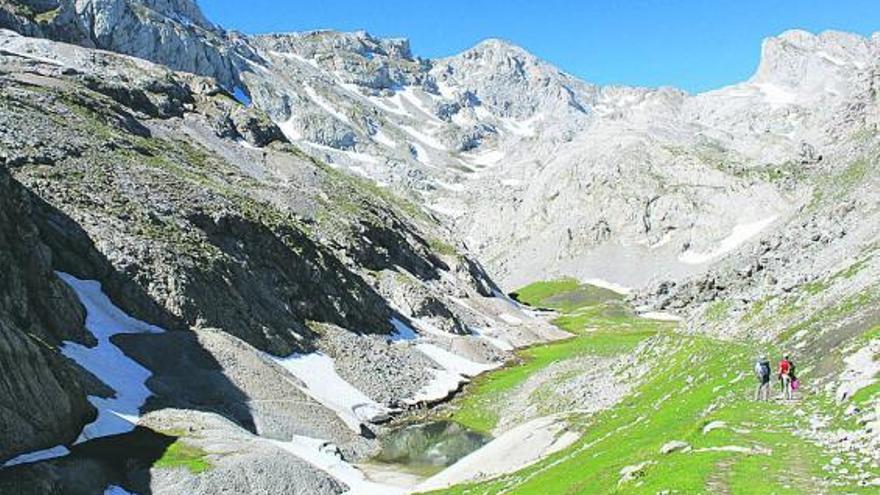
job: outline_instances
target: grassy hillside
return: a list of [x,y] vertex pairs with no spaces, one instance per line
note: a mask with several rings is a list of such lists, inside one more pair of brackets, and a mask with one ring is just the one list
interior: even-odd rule
[[[560,304],[561,314],[554,322],[576,334],[572,339],[522,351],[523,363],[488,375],[477,382],[459,403],[453,418],[477,429],[490,430],[498,416],[492,406],[503,395],[553,361],[589,354],[632,352],[638,342],[651,343],[636,352],[654,351],[636,358],[657,360],[643,382],[618,405],[593,415],[574,415],[571,421],[583,436],[574,445],[521,471],[484,482],[455,487],[441,493],[511,493],[534,494],[575,493],[733,493],[738,494],[877,493],[877,487],[862,486],[851,474],[859,470],[867,481],[880,476],[879,468],[858,464],[857,456],[837,456],[807,439],[811,418],[821,417],[840,428],[857,428],[853,419],[844,414],[845,405],[834,402],[827,391],[812,388],[808,369],[800,377],[807,385],[793,402],[753,400],[756,381],[751,370],[757,354],[780,355],[779,348],[752,342],[731,343],[704,336],[676,334],[667,324],[634,318],[619,301],[613,299],[576,305]],[[535,284],[516,292],[521,301],[547,307],[547,301],[567,300],[562,295],[585,294],[589,290],[570,280]],[[878,390],[873,386],[863,389],[855,398],[861,404],[876,403]],[[877,338],[870,331],[861,338]],[[773,396],[779,393],[774,381]]]

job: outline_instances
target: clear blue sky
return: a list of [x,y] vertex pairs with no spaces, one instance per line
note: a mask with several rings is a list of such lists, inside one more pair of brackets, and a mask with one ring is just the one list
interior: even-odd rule
[[488,37],[504,38],[551,62],[566,71],[594,83],[651,86],[673,85],[692,92],[712,89],[748,78],[757,66],[761,39],[795,27],[815,32],[832,28],[867,35],[880,29],[880,2],[874,0],[631,0],[573,1],[551,0],[367,0],[198,0],[208,18],[221,26],[247,33],[298,31],[325,28],[344,30],[364,29],[379,37],[409,37],[415,54],[426,58],[455,54]]

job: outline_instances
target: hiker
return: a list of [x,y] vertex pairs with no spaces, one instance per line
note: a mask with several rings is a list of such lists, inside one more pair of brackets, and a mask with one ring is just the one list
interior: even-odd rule
[[755,370],[759,383],[758,387],[756,391],[755,400],[765,400],[769,400],[771,368],[769,360],[767,357],[761,357],[756,363]]
[[796,375],[795,370],[796,372],[796,366],[793,360],[788,357],[789,365],[789,369],[790,385],[791,395],[793,396],[794,392],[799,389],[799,380]]
[[782,360],[779,363],[778,370],[778,374],[782,387],[782,397],[789,400],[792,400],[791,379],[791,363],[788,355],[784,355]]

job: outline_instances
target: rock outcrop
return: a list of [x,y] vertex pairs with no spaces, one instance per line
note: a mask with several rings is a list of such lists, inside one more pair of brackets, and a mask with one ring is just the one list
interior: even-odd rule
[[91,341],[83,328],[84,312],[76,297],[54,274],[51,250],[40,240],[39,230],[33,222],[33,207],[30,193],[13,179],[5,168],[0,167],[0,273],[4,274],[0,280],[0,366],[4,370],[0,379],[0,388],[3,392],[0,398],[0,464],[20,453],[46,449],[74,440],[83,426],[93,418],[94,410],[88,402],[74,365],[59,353],[61,341],[71,340],[87,344]]

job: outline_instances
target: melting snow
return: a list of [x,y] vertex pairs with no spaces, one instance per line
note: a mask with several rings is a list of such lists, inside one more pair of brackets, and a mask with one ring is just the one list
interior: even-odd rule
[[456,373],[432,368],[428,370],[434,375],[434,378],[410,399],[404,400],[405,403],[413,404],[417,404],[421,402],[429,402],[445,398],[451,393],[457,390],[462,383],[466,383],[469,380]]
[[351,122],[349,118],[334,108],[327,100],[317,93],[313,87],[308,84],[304,84],[304,88],[309,97],[318,105],[327,112],[342,122],[350,124]]
[[631,293],[632,289],[628,287],[612,282],[603,279],[597,278],[591,278],[583,280],[582,279],[582,283],[589,284],[598,287],[613,291],[623,295],[627,295]]
[[62,457],[67,455],[71,452],[64,446],[59,445],[48,449],[22,454],[11,459],[2,465],[2,467],[9,467],[17,465],[32,463],[55,458]]
[[245,141],[247,140],[241,139],[239,139],[235,141],[241,146],[248,149],[255,149],[253,150],[260,149]]
[[447,370],[468,377],[472,377],[484,372],[498,367],[498,364],[483,364],[474,362],[439,347],[433,344],[418,344],[416,348]]
[[414,138],[431,147],[440,150],[447,150],[446,146],[436,138],[427,134],[421,132],[409,126],[405,125],[399,125],[399,127]]
[[475,165],[490,166],[496,164],[504,158],[504,153],[498,150],[494,150],[472,155],[466,155],[466,159]]
[[432,401],[444,398],[459,388],[462,383],[469,382],[468,378],[498,367],[501,364],[483,364],[474,362],[431,344],[420,344],[415,347],[443,368],[439,369],[432,368],[427,370],[433,374],[434,378],[410,399],[405,400],[406,403],[415,404],[425,401]]
[[400,106],[405,108],[398,98],[402,97],[403,100],[409,103],[423,113],[433,119],[440,120],[423,102],[416,93],[415,89],[411,87],[407,87],[394,95],[395,101]]
[[294,141],[301,140],[302,136],[296,127],[294,123],[294,118],[293,116],[286,121],[278,123],[277,124],[279,128],[290,141]]
[[427,153],[425,149],[417,143],[413,142],[409,144],[415,151],[415,158],[420,162],[426,165],[432,165],[430,157]]
[[507,130],[516,135],[522,137],[532,137],[536,135],[535,124],[537,116],[521,121],[509,118],[501,119],[501,123]]
[[103,495],[133,495],[132,493],[119,486],[115,485],[110,485],[104,491]]
[[836,65],[842,66],[847,65],[846,61],[832,55],[827,52],[823,51],[816,51],[816,55]]
[[352,160],[363,162],[370,164],[379,164],[379,158],[375,156],[350,150],[343,150],[320,144],[309,142],[304,143],[310,147],[332,154],[331,155],[337,154],[342,155]]
[[94,438],[124,433],[133,430],[139,418],[140,408],[152,393],[146,385],[146,381],[152,376],[151,372],[124,354],[122,350],[111,342],[111,337],[122,334],[143,333],[162,333],[162,329],[133,318],[114,305],[102,291],[100,282],[81,280],[65,273],[58,272],[58,276],[73,288],[87,311],[86,327],[99,342],[95,347],[89,348],[75,342],[65,342],[61,352],[94,375],[116,392],[112,398],[89,396],[89,401],[98,409],[98,417],[93,423],[86,425],[76,443],[83,442]]
[[328,448],[328,443],[322,440],[301,436],[294,436],[292,440],[288,442],[273,440],[267,440],[280,448],[302,459],[317,468],[329,474],[349,487],[347,493],[361,495],[403,495],[405,491],[397,488],[368,481],[361,471],[344,461],[334,452]]
[[333,411],[353,431],[360,434],[362,421],[371,422],[387,420],[389,416],[389,410],[371,399],[342,378],[336,372],[333,359],[329,356],[320,352],[309,354],[295,354],[286,358],[271,358],[305,384],[305,388],[301,388],[302,391]]
[[778,107],[792,104],[797,101],[797,97],[793,92],[774,83],[765,82],[763,83],[756,83],[755,85],[765,96],[768,103],[773,107]]
[[489,343],[500,350],[505,351],[510,351],[514,350],[514,346],[512,344],[505,340],[489,335],[488,330],[481,330],[474,328],[470,329],[475,335]]
[[457,208],[453,206],[436,203],[435,204],[427,205],[427,209],[428,208],[433,211],[442,215],[448,216],[452,218],[457,218],[465,214],[466,211],[462,208]]
[[640,317],[653,320],[662,321],[680,321],[683,319],[676,315],[666,312],[660,312],[652,311],[650,312],[646,312],[639,314]]
[[415,339],[419,336],[412,328],[402,321],[396,318],[391,318],[390,321],[395,330],[395,331],[391,336],[391,341],[406,341]]
[[689,250],[684,252],[679,255],[679,261],[689,264],[700,264],[708,262],[721,257],[732,251],[745,242],[759,233],[777,219],[777,215],[750,223],[736,225],[732,230],[729,236],[722,240],[716,249],[707,253],[700,253]]
[[390,148],[396,148],[398,144],[394,141],[386,134],[380,130],[377,130],[375,134],[371,137],[374,141],[380,144]]
[[408,113],[404,110],[400,109],[394,102],[390,102],[381,97],[371,96],[367,99],[376,106],[383,110],[400,115],[408,116]]
[[443,189],[454,192],[459,192],[464,191],[465,187],[463,184],[454,184],[437,180],[439,181],[434,181],[436,185]]
[[275,54],[294,59],[300,62],[313,67],[320,70],[320,67],[317,61],[313,59],[308,59],[302,56],[297,54],[277,52],[272,52]]
[[247,107],[252,106],[252,102],[250,98],[244,89],[236,85],[232,90],[232,95],[238,102]]

